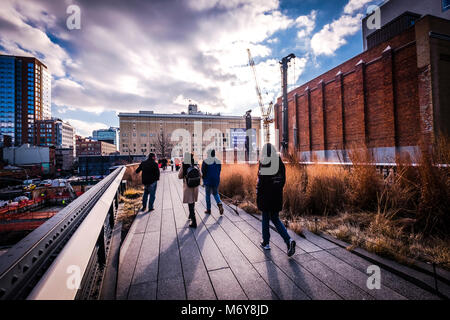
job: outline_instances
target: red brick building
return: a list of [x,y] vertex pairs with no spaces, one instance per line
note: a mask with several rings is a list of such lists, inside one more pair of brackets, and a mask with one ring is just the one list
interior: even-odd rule
[[[296,153],[304,161],[315,159],[326,161],[348,160],[346,149],[366,145],[373,153],[377,162],[392,162],[399,153],[407,152],[413,155],[418,151],[419,142],[424,138],[429,143],[439,132],[450,133],[450,21],[432,16],[425,16],[416,21],[414,25],[389,40],[377,45],[288,93],[288,152]],[[281,147],[282,131],[282,101],[279,97],[275,109],[275,128],[279,130],[277,145]]]
[[86,138],[81,137],[76,135],[76,157],[83,156],[98,156],[109,155],[114,153],[118,153],[115,145],[102,141],[97,141]]
[[65,122],[60,119],[52,118],[53,119],[40,120],[36,121],[35,126],[35,145],[44,146],[53,146],[61,148],[75,148],[75,130],[70,124]]

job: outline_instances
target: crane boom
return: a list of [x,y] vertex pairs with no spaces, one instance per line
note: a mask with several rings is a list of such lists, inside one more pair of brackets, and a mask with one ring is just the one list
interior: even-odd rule
[[273,120],[270,116],[272,111],[272,103],[271,101],[267,110],[266,110],[263,102],[260,89],[257,78],[255,64],[253,59],[251,55],[250,49],[247,49],[248,54],[249,64],[250,65],[252,69],[255,82],[255,87],[257,95],[258,101],[260,107],[263,124],[265,140],[265,144],[270,142],[270,131],[269,124],[273,122]]
[[251,55],[250,49],[247,49],[248,54],[249,64],[250,65],[252,69],[255,82],[255,87],[258,99],[258,101],[261,109],[262,111],[264,107],[262,98],[261,93],[257,79],[255,64],[253,59]]

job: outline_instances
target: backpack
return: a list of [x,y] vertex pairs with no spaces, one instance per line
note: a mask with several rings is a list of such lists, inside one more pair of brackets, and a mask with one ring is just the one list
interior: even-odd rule
[[199,169],[195,166],[191,166],[187,169],[186,176],[186,182],[188,187],[193,188],[198,187],[200,184],[200,173]]

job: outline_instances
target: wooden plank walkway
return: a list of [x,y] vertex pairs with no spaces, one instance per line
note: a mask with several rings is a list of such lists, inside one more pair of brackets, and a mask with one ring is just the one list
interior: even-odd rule
[[286,255],[286,247],[280,236],[271,229],[271,251],[264,251],[259,246],[261,235],[261,223],[250,215],[243,213],[239,215],[224,205],[225,214],[221,217],[213,200],[212,215],[204,215],[205,206],[204,189],[200,188],[199,201],[196,205],[198,228],[194,230],[188,227],[188,207],[182,203],[182,182],[173,171],[162,172],[156,195],[155,210],[151,212],[139,212],[121,248],[116,299],[182,300],[213,299],[281,299],[285,300],[334,299],[356,299],[360,300],[383,299],[438,299],[434,295],[383,269],[381,275],[381,290],[369,290],[366,285],[368,275],[364,272],[371,263],[316,235],[308,233],[305,239],[288,230],[297,243],[296,254],[290,258]]

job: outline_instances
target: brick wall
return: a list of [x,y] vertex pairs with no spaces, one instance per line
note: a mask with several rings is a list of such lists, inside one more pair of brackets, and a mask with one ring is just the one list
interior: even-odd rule
[[[414,146],[418,145],[420,122],[419,93],[419,72],[417,65],[415,35],[414,26],[400,35],[349,60],[324,74],[288,93],[289,137],[289,151],[299,151],[301,155],[306,152],[330,150],[341,150],[364,144],[371,148]],[[275,125],[279,132],[279,142],[282,138],[282,116],[281,97],[277,103]],[[294,146],[294,140],[299,143]],[[299,129],[294,131],[294,126]]]

